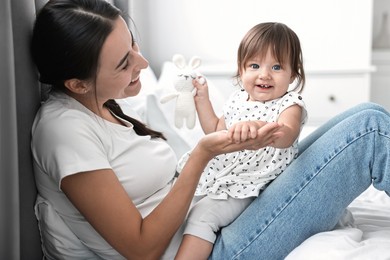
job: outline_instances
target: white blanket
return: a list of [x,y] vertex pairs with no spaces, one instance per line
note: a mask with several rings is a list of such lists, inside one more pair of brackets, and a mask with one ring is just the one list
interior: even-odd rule
[[342,222],[335,230],[327,232],[323,232],[313,236],[304,242],[287,256],[286,260],[303,260],[307,259],[326,260],[369,260],[373,259],[378,260],[386,260],[390,259],[390,198],[383,192],[376,190],[372,186],[351,203],[348,209],[351,214],[347,214],[341,221]]

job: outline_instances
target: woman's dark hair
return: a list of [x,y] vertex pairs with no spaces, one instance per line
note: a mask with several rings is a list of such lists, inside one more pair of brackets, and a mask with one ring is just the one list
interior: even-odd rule
[[258,56],[262,59],[266,54],[269,48],[271,50],[272,54],[282,66],[289,60],[293,75],[298,80],[294,89],[299,92],[303,90],[305,83],[305,74],[303,64],[302,50],[298,36],[289,27],[282,23],[267,22],[258,24],[249,30],[242,40],[239,46],[237,56],[237,62],[238,68],[236,78],[238,78],[241,73],[245,68],[247,62],[254,57]]
[[[108,36],[113,30],[114,23],[117,18],[122,15],[121,11],[117,8],[104,0],[50,0],[38,13],[34,26],[31,47],[32,57],[38,69],[40,82],[51,85],[53,89],[59,90],[64,89],[64,82],[69,79],[76,78],[82,80],[92,80],[96,79],[100,52],[105,41]],[[162,133],[152,130],[142,123],[124,114],[119,105],[113,100],[108,100],[105,104],[113,113],[122,118],[131,122],[134,126],[135,132],[140,135],[148,135],[165,139]]]

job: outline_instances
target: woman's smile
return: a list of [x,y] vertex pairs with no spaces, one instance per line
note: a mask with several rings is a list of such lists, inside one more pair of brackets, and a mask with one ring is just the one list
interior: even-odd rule
[[135,79],[131,80],[130,84],[129,85],[129,86],[133,86],[141,81],[139,80],[140,78],[139,74]]

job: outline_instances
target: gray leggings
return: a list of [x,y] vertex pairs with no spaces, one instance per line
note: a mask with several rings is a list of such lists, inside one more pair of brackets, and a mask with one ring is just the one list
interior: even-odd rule
[[242,199],[235,199],[230,197],[226,200],[222,200],[212,199],[206,196],[195,203],[189,213],[184,233],[199,237],[212,243],[214,243],[216,237],[216,233],[221,228],[228,225],[236,219],[247,207],[255,198],[251,197]]

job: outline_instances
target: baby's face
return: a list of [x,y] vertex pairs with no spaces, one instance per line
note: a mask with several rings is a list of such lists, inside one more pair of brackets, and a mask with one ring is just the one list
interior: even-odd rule
[[293,82],[295,78],[292,74],[292,69],[288,58],[283,66],[273,57],[272,53],[269,49],[266,55],[264,55],[262,59],[255,57],[249,59],[241,73],[241,80],[244,88],[249,95],[249,100],[254,101],[263,101],[261,102],[272,100],[281,97],[288,91],[289,85]]

